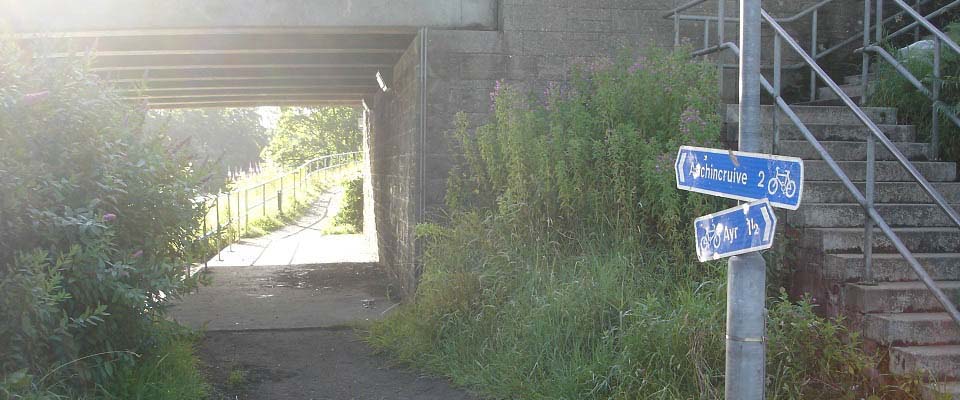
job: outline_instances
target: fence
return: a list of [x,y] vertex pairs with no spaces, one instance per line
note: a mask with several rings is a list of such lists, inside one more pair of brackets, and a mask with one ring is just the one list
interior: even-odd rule
[[[204,269],[209,258],[208,250],[216,243],[216,251],[222,249],[226,239],[230,245],[241,238],[243,233],[248,231],[251,222],[267,217],[284,215],[284,210],[290,210],[299,199],[306,199],[312,186],[327,179],[331,173],[358,162],[361,158],[361,152],[349,152],[320,157],[309,161],[296,168],[270,180],[215,195],[206,196],[196,200],[208,210],[203,219],[202,235],[195,241],[195,245],[203,245]],[[230,237],[224,237],[228,232]],[[188,269],[188,275],[192,272]]]

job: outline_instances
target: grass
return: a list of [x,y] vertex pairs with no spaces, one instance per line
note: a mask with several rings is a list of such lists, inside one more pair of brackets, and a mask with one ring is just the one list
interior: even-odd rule
[[[284,179],[283,184],[277,179],[281,174],[274,171],[246,177],[231,186],[248,189],[235,192],[229,196],[221,195],[218,202],[211,202],[211,208],[207,215],[208,230],[213,230],[217,225],[218,212],[221,226],[228,225],[232,220],[232,225],[225,228],[217,245],[221,247],[236,239],[260,237],[294,222],[305,214],[317,199],[333,185],[344,180],[345,177],[356,173],[358,166],[354,164],[317,173],[302,186],[294,187],[294,179]],[[277,198],[277,192],[282,193],[283,210],[281,214]],[[232,217],[237,210],[247,210],[236,219]],[[261,188],[257,185],[267,182],[273,182]],[[266,197],[266,207],[262,206]]]
[[355,177],[341,182],[341,186],[345,188],[341,206],[329,225],[323,228],[323,233],[328,235],[351,234],[357,234],[362,232],[363,226],[363,182],[362,177]]
[[[723,397],[726,290],[725,262],[696,263],[690,228],[695,217],[731,206],[710,197],[678,191],[673,184],[672,162],[679,144],[719,145],[720,130],[713,66],[691,63],[686,53],[653,53],[638,59],[630,55],[611,63],[597,63],[575,73],[570,86],[547,88],[545,101],[498,84],[494,90],[494,113],[489,123],[472,130],[465,117],[458,118],[454,138],[463,157],[448,179],[447,219],[417,227],[422,244],[422,272],[415,296],[393,314],[372,326],[367,339],[373,346],[403,361],[493,398],[554,399],[719,399]],[[771,399],[915,398],[909,391],[874,378],[879,361],[862,350],[860,339],[840,321],[818,317],[809,298],[791,299],[773,285],[768,305],[767,391]],[[787,273],[774,265],[771,278]]]
[[248,371],[247,371],[241,367],[232,368],[227,377],[226,384],[228,389],[234,390],[243,387],[247,382]]
[[206,399],[211,390],[199,368],[200,362],[195,353],[195,345],[200,336],[179,334],[161,344],[140,358],[135,365],[118,368],[115,377],[111,383],[100,389],[97,397],[106,400],[199,400]]

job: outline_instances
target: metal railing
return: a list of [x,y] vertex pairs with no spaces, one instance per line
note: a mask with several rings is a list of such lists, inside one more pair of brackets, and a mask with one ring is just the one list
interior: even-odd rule
[[[675,33],[674,37],[675,47],[681,44],[681,23],[685,21],[703,24],[704,37],[702,48],[694,51],[694,55],[704,55],[718,52],[726,40],[724,35],[726,23],[738,23],[740,18],[726,16],[725,3],[719,2],[716,16],[681,14],[685,11],[710,1],[711,0],[693,0],[664,14],[662,18],[674,20]],[[810,46],[804,51],[815,60],[819,60],[844,48],[869,35],[865,35],[871,28],[869,21],[865,24],[867,28],[827,48],[820,50],[819,27],[820,13],[823,8],[833,3],[836,0],[823,0],[806,8],[791,16],[773,19],[779,23],[791,23],[802,19],[807,16],[811,17],[810,32]],[[809,78],[809,101],[816,101],[818,97],[818,80],[816,75],[811,71]],[[889,36],[900,36],[912,30],[916,38],[919,39],[919,24],[915,22],[902,28]],[[900,11],[885,18],[880,25],[884,25],[901,20],[907,12]],[[808,68],[806,63],[801,61],[793,64],[781,66],[781,70],[800,70]],[[717,23],[717,39],[714,45],[710,45],[710,23]],[[726,64],[721,56],[717,60],[720,70],[740,68],[738,64]],[[927,17],[933,17],[941,15],[954,7],[955,2]],[[916,0],[914,5],[917,9],[935,0]],[[765,65],[764,69],[769,70],[773,69],[773,65]],[[723,73],[720,77],[721,89],[723,86]]]
[[[866,104],[869,96],[870,74],[870,53],[876,54],[879,58],[892,66],[894,70],[932,102],[932,117],[930,147],[930,159],[939,159],[940,143],[940,115],[944,116],[956,126],[960,128],[960,119],[954,107],[941,101],[940,95],[943,83],[941,67],[942,61],[942,50],[944,45],[960,56],[960,46],[942,31],[930,22],[930,18],[935,18],[960,5],[960,0],[951,2],[926,16],[922,15],[901,0],[890,0],[901,10],[900,14],[908,15],[914,22],[899,30],[890,34],[885,34],[883,23],[874,26],[874,39],[870,39],[870,20],[871,0],[864,0],[864,7],[864,46],[856,51],[863,53],[861,76],[862,93],[861,104]],[[931,34],[934,45],[933,51],[931,89],[927,88],[905,65],[883,48],[882,44],[894,39],[913,29],[915,39],[919,39],[921,27]],[[884,11],[884,0],[876,0],[876,19],[881,19]]]
[[[240,239],[252,221],[273,215],[280,216],[284,214],[285,201],[295,203],[299,196],[305,199],[310,188],[321,179],[326,179],[328,172],[359,162],[362,156],[360,152],[349,152],[324,156],[306,162],[298,167],[270,180],[225,192],[200,198],[196,201],[207,210],[202,223],[202,233],[195,243],[204,245],[207,250],[214,244],[218,252],[226,243],[231,244]],[[204,267],[207,267],[208,257],[204,256]],[[225,238],[224,233],[231,233],[231,237]]]
[[[763,21],[774,30],[774,59],[772,84],[762,75],[758,77],[762,86],[774,99],[776,107],[790,119],[864,210],[865,215],[863,251],[865,271],[864,284],[873,283],[872,260],[874,225],[886,236],[957,325],[960,325],[960,312],[935,282],[896,233],[879,213],[874,204],[876,173],[876,144],[878,140],[894,157],[897,161],[949,217],[954,224],[960,227],[960,216],[868,116],[817,63],[815,56],[808,53],[780,24],[777,20],[762,10]],[[801,57],[804,64],[839,97],[842,102],[868,130],[865,193],[862,193],[781,95],[782,60],[782,46],[784,42]],[[697,52],[693,56],[704,55],[728,50],[739,56],[739,47],[733,42],[722,42]],[[779,139],[779,113],[774,110],[773,115],[773,132],[775,145]],[[687,8],[705,1],[697,0]],[[720,10],[725,0],[719,0]],[[685,8],[680,7],[675,16]],[[717,38],[723,38],[721,30]]]

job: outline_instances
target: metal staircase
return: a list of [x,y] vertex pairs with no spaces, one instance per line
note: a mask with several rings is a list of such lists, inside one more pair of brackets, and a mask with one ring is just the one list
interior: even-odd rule
[[[944,47],[960,52],[960,48],[927,19],[960,5],[956,0],[924,17],[901,0],[864,1],[864,32],[823,51],[817,49],[817,15],[834,1],[824,0],[792,17],[776,19],[763,12],[765,26],[774,32],[771,80],[761,77],[761,83],[776,104],[763,107],[765,132],[770,132],[769,147],[774,153],[804,158],[806,166],[806,188],[801,209],[780,215],[800,238],[794,285],[799,291],[810,292],[827,315],[843,315],[865,339],[868,347],[889,356],[888,372],[894,374],[921,374],[926,380],[924,398],[960,398],[960,316],[954,303],[960,296],[960,192],[956,163],[936,161],[939,131],[935,124],[931,142],[918,142],[916,127],[898,124],[897,109],[861,107],[854,99],[863,102],[870,92],[871,62],[897,62],[877,45],[895,35],[920,34],[920,27],[935,40],[935,77],[939,77],[940,53]],[[682,14],[709,1],[694,0],[664,16],[674,20],[678,36],[683,22],[701,23],[707,30],[712,20],[717,26],[716,42],[705,34],[703,48],[693,54],[738,53],[736,44],[725,41],[722,25],[736,20],[725,15],[724,0],[716,1],[717,16],[699,16]],[[846,77],[838,85],[817,62],[826,52],[853,51],[848,45],[862,39],[863,68],[859,76]],[[781,78],[784,70],[810,70],[810,97],[790,104],[781,95]],[[916,77],[904,75],[934,103],[935,112],[960,126],[956,113],[939,99],[939,80],[927,89]],[[812,18],[812,44],[806,51],[780,24],[806,17]],[[729,132],[736,132],[737,105],[728,105],[724,113]],[[802,59],[799,64],[783,65],[783,45]],[[885,24],[904,19],[908,21],[891,34],[885,32]],[[720,69],[737,68],[717,56]],[[884,19],[883,10],[892,7],[900,11]]]

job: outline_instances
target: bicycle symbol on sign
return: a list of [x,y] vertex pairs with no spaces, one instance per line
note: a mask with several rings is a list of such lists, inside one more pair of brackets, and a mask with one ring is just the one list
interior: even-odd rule
[[791,179],[789,170],[783,170],[779,167],[777,167],[775,177],[769,180],[767,190],[770,195],[775,195],[778,191],[782,191],[783,195],[789,198],[793,198],[796,194],[797,186],[795,181]]
[[711,225],[707,225],[704,229],[705,229],[705,235],[701,239],[700,244],[700,248],[704,250],[709,250],[712,244],[712,248],[719,248],[720,244],[721,244],[722,234],[724,230],[724,226],[721,223],[715,226]]

